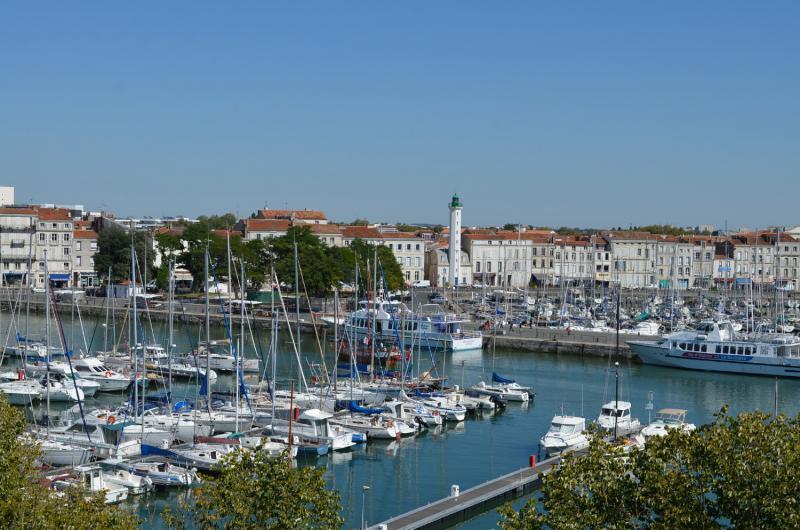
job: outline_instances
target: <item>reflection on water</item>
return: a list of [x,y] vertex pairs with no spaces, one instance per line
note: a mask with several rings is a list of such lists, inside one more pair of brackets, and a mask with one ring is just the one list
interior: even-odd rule
[[[448,495],[451,484],[459,484],[463,490],[484,481],[525,466],[529,455],[537,453],[537,440],[547,429],[553,415],[562,411],[594,418],[600,413],[601,404],[614,398],[614,373],[609,361],[592,357],[505,351],[498,349],[493,359],[490,352],[458,352],[443,359],[441,354],[424,352],[418,362],[421,371],[430,370],[433,364],[446,367],[451,383],[468,386],[490,378],[492,370],[534,388],[537,397],[527,406],[511,403],[504,412],[479,416],[458,424],[448,424],[414,438],[360,445],[351,451],[299,462],[324,467],[327,481],[341,492],[346,529],[360,524],[362,485],[371,486],[366,498],[367,521],[374,523]],[[756,409],[773,411],[774,381],[768,378],[696,372],[641,365],[633,361],[621,360],[620,398],[633,402],[633,414],[646,423],[647,415],[644,406],[648,391],[654,391],[654,408],[675,407],[688,409],[688,421],[698,424],[710,422],[723,404],[728,404],[732,413]],[[157,515],[165,504],[175,505],[177,497],[187,494],[157,492],[138,507],[147,527],[158,522]],[[782,412],[796,415],[800,401],[800,381],[780,380],[779,407]],[[297,380],[297,366],[287,336],[281,336],[278,373],[284,387],[290,379]],[[175,336],[179,351],[190,348],[190,336],[196,343],[199,327],[185,329],[178,327]],[[256,348],[250,346],[246,354],[251,357],[268,354],[269,332],[260,328]],[[490,513],[463,524],[462,528],[484,529],[496,525],[496,514]],[[319,362],[313,336],[303,336],[303,362]],[[194,399],[194,385],[179,383],[174,386],[175,395]],[[124,395],[101,395],[87,402],[88,406],[103,402],[122,403]],[[164,336],[164,325],[154,322],[153,330],[158,340]],[[232,378],[221,375],[217,387],[230,388]],[[226,331],[214,327],[214,338],[223,339]],[[67,337],[78,336],[65,321]],[[32,321],[32,330],[42,320],[38,318]],[[91,330],[95,322],[84,323]]]

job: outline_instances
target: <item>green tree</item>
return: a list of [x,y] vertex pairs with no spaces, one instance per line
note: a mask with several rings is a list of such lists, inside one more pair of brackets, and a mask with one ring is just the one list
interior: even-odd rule
[[650,439],[644,449],[628,453],[599,439],[593,440],[586,456],[567,455],[558,468],[544,478],[540,497],[527,503],[518,513],[509,505],[500,509],[502,530],[545,528],[714,528],[799,528],[800,519],[800,417],[771,416],[762,412],[743,413],[731,418],[723,408],[712,424],[701,427],[691,434],[672,430],[667,437]]
[[[130,232],[118,227],[111,227],[103,230],[98,234],[98,248],[95,258],[95,269],[99,277],[107,279],[109,267],[111,267],[112,278],[115,283],[123,280],[130,279],[131,261],[131,237]],[[154,275],[153,263],[155,253],[151,246],[150,234],[143,231],[134,231],[134,243],[136,251],[138,267],[136,273],[138,278],[146,272],[149,279]]]
[[[354,264],[357,260],[359,267],[359,276],[362,289],[366,287],[368,276],[371,283],[373,277],[367,273],[367,261],[372,268],[376,248],[379,263],[390,291],[395,291],[404,287],[405,281],[401,267],[390,248],[386,246],[370,244],[360,239],[354,239],[348,248],[353,254],[353,258],[347,261],[348,271],[343,271],[347,280],[352,283],[354,274]],[[379,267],[378,283],[382,283]]]
[[440,224],[438,224],[432,227],[432,231],[436,234],[439,234],[443,232],[444,228],[444,226]]
[[132,515],[116,507],[104,505],[104,495],[93,495],[78,487],[66,489],[63,496],[53,495],[40,481],[35,465],[39,452],[38,446],[32,443],[23,443],[20,438],[25,430],[25,420],[23,414],[8,404],[4,395],[0,393],[0,529],[62,529],[69,528],[104,529],[136,529],[136,520]]
[[420,227],[414,225],[402,224],[396,224],[395,226],[399,232],[416,232],[420,230]]
[[257,449],[252,451],[237,451],[226,456],[217,468],[219,474],[207,477],[202,486],[196,489],[192,498],[183,505],[186,515],[197,528],[252,529],[275,529],[340,528],[343,522],[339,493],[326,487],[323,468],[309,467],[295,468],[287,458],[270,458],[265,451]]
[[275,271],[280,281],[290,285],[294,288],[295,269],[294,252],[294,242],[298,244],[298,259],[302,273],[300,291],[303,292],[303,283],[310,296],[322,296],[328,293],[336,282],[342,279],[341,270],[333,258],[333,254],[307,226],[299,225],[289,228],[286,235],[270,239],[267,244],[266,250],[274,259]]
[[349,224],[352,226],[368,226],[370,222],[366,219],[359,218],[357,219],[356,219]]

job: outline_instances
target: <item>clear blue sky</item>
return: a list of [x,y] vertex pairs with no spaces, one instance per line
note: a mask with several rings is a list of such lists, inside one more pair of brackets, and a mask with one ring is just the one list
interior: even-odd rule
[[16,185],[18,201],[79,203],[128,215],[198,214],[231,211],[244,216],[262,206],[323,209],[334,220],[447,222],[446,203],[454,190],[463,197],[465,225],[523,222],[541,225],[609,226],[652,223],[739,225],[800,224],[800,29],[800,2],[786,2],[467,2],[19,2],[0,6],[0,183]]

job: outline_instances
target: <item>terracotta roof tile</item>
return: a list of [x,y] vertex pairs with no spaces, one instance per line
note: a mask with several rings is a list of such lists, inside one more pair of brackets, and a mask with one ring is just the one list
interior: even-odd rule
[[73,235],[74,239],[97,239],[98,235],[95,231],[91,230],[74,230]]
[[358,239],[382,239],[384,235],[374,228],[362,226],[345,226],[342,230],[343,235],[345,238]]
[[327,220],[326,216],[323,212],[316,210],[283,210],[263,209],[258,211],[258,217],[262,219],[280,219],[291,220],[292,217],[299,220]]
[[290,223],[288,220],[280,219],[245,219],[245,231],[254,231],[256,232],[261,231],[273,232],[286,231],[290,228]]
[[40,207],[37,209],[38,219],[46,221],[72,221],[69,210],[64,208],[46,208]]
[[341,235],[342,231],[339,225],[333,224],[312,224],[308,225],[303,225],[309,227],[310,231],[315,234],[334,235]]

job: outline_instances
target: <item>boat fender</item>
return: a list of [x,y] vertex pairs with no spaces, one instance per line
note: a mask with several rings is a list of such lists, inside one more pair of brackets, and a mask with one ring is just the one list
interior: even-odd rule
[[112,415],[108,417],[107,422],[108,425],[113,425],[116,421],[116,417]]

